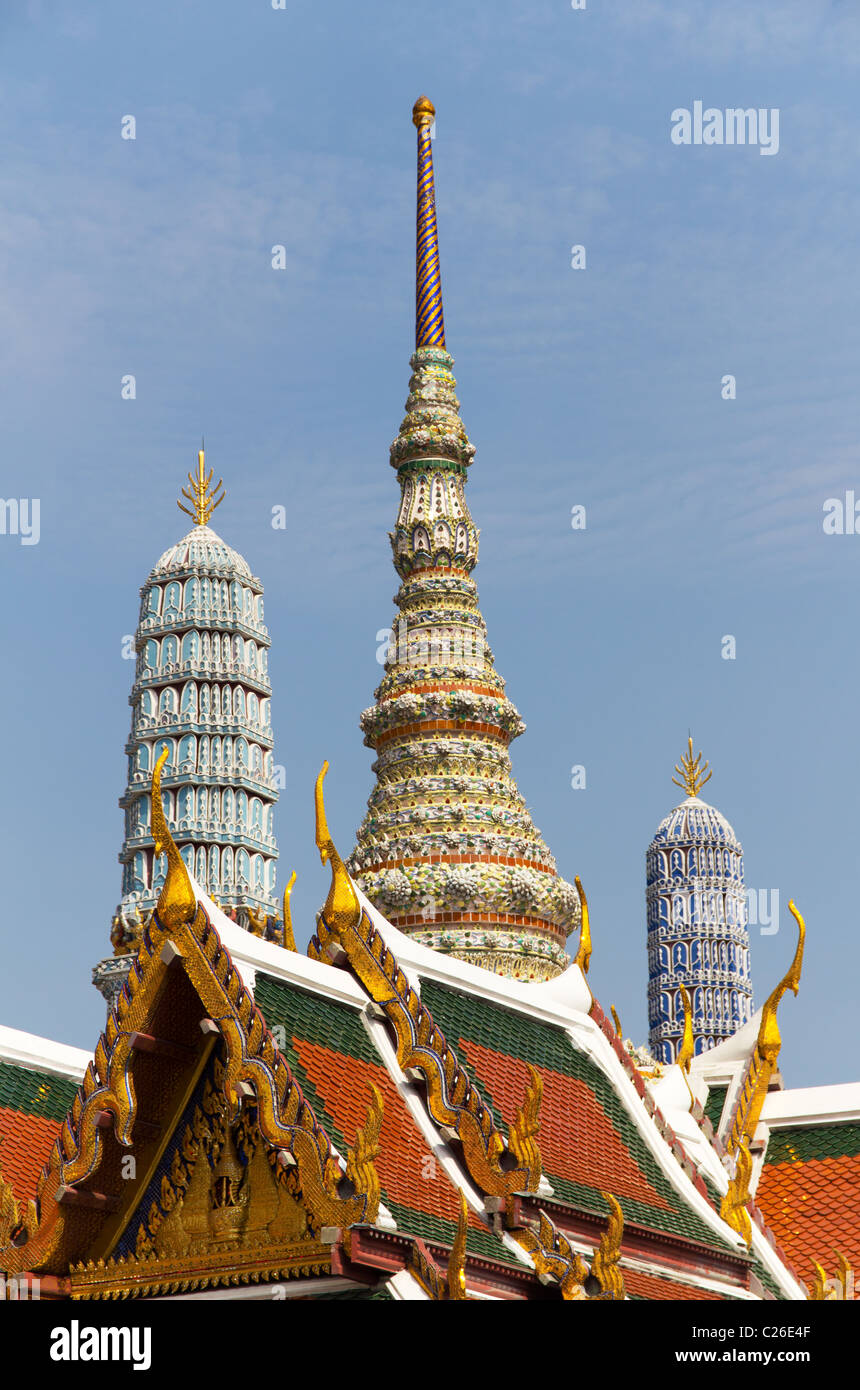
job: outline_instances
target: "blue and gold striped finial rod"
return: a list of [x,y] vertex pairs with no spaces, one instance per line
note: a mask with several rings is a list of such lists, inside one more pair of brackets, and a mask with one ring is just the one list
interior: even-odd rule
[[445,348],[445,337],[435,201],[432,153],[430,132],[435,116],[435,108],[428,98],[420,97],[413,109],[413,120],[418,132],[417,155],[416,338],[416,348],[433,347]]

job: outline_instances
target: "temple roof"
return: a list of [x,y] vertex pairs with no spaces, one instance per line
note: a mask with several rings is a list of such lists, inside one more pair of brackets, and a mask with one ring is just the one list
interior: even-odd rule
[[27,1200],[35,1196],[39,1175],[60,1132],[61,1126],[90,1060],[90,1053],[0,1025],[0,1168],[19,1199]]
[[[765,1119],[768,1131],[765,1154],[756,1189],[756,1199],[774,1233],[803,1278],[811,1281],[817,1263],[832,1271],[836,1252],[845,1257],[855,1270],[860,1266],[860,1212],[856,1203],[860,1185],[860,1120],[853,1121],[810,1124],[801,1121],[773,1126]],[[781,1092],[777,1098],[785,1104],[796,1093]]]
[[[193,1278],[207,1282],[258,1280],[264,1267],[292,1268],[296,1277],[340,1276],[401,1298],[439,1289],[440,1271],[455,1258],[463,1216],[465,1281],[476,1296],[544,1297],[535,1268],[572,1280],[581,1256],[594,1261],[605,1237],[609,1196],[623,1222],[619,1269],[632,1297],[747,1298],[758,1296],[752,1272],[777,1296],[798,1296],[798,1285],[758,1231],[751,1250],[719,1215],[720,1165],[699,1176],[701,1130],[683,1143],[652,1101],[629,1055],[594,1001],[579,966],[538,985],[507,979],[422,946],[390,926],[352,884],[361,913],[359,937],[389,983],[381,994],[349,956],[339,966],[301,957],[241,931],[184,873],[178,855],[136,964],[78,1092],[74,1076],[46,1102],[38,1099],[43,1078],[13,1076],[18,1114],[44,1107],[35,1118],[50,1122],[38,1158],[48,1157],[38,1188],[42,1208],[23,1253],[6,1244],[3,1265],[56,1278],[56,1292],[159,1291],[197,1267],[168,1220],[177,1203],[190,1202],[189,1169],[205,1116],[214,1113],[222,1086],[244,1098],[272,1163],[295,1144],[304,1204],[328,1228],[351,1228],[351,1242],[320,1245],[319,1224],[289,1245],[211,1258]],[[339,1171],[360,1151],[367,1159],[354,1168],[353,1197],[325,1196],[334,1179],[314,1185],[313,1172]],[[509,1181],[498,1166],[497,1144],[531,1167],[510,1173],[514,1205],[499,1205],[492,1184]],[[117,1182],[119,1157],[136,1128],[141,1184]],[[361,1148],[360,1134],[374,1086],[381,1101],[375,1146]],[[336,918],[329,897],[314,950],[326,952]],[[362,1217],[371,1163],[378,1174],[377,1205]],[[17,1169],[11,1176],[18,1202],[32,1192],[31,1176]],[[172,1115],[157,1165],[151,1138]],[[219,1020],[200,1043],[200,1013]],[[401,1031],[410,1017],[418,1030],[410,1044]],[[72,1101],[60,1141],[61,1112]],[[88,1264],[97,1251],[107,1263]]]

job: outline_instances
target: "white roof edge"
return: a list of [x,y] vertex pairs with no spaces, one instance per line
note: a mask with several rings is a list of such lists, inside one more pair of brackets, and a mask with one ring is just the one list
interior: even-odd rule
[[810,1124],[847,1122],[860,1118],[860,1081],[769,1092],[765,1099],[760,1119],[770,1128],[805,1122]]
[[92,1052],[5,1026],[0,1024],[0,1060],[28,1069],[46,1071],[79,1081],[83,1078],[86,1068],[93,1058]]
[[[511,980],[418,944],[389,923],[354,883],[355,892],[402,967],[418,971],[420,975],[480,994],[483,998],[514,1008],[564,1028],[576,1046],[586,1051],[608,1077],[615,1077],[617,1092],[664,1173],[708,1226],[739,1249],[745,1248],[742,1238],[732,1231],[692,1183],[647,1112],[631,1080],[600,1028],[589,1014],[592,996],[581,970],[574,965],[546,986],[557,985],[564,980],[559,997],[542,985]],[[753,1225],[753,1244],[757,1254],[785,1293],[794,1300],[805,1297],[805,1291],[772,1250],[766,1237]],[[728,1186],[728,1176],[704,1134],[699,1131],[700,1148],[707,1149],[711,1162],[710,1176],[722,1178],[722,1191]],[[740,1032],[751,1031],[753,1046],[758,1033],[758,1014]],[[696,1153],[687,1151],[692,1162],[698,1166]],[[727,1049],[737,1036],[720,1046]],[[727,1060],[724,1051],[721,1060],[724,1069]],[[678,1134],[684,1146],[691,1142]],[[731,1070],[740,1071],[736,1060]],[[748,1049],[739,1055],[748,1056]]]
[[572,964],[558,976],[545,982],[526,982],[503,976],[418,943],[390,923],[367,898],[358,885],[353,882],[353,887],[361,904],[402,967],[428,979],[479,995],[488,1002],[500,1004],[564,1026],[574,1017],[580,1019],[587,1016],[592,1003],[591,992],[579,967]]
[[240,973],[244,983],[253,995],[256,973],[259,971],[356,1007],[363,1007],[368,1001],[368,997],[357,980],[348,972],[289,950],[246,931],[226,916],[207,895],[193,877],[189,875],[198,901],[203,907]]
[[762,1012],[761,1008],[739,1029],[727,1039],[715,1047],[697,1055],[691,1060],[691,1069],[706,1080],[717,1082],[718,1076],[721,1081],[727,1072],[733,1073],[739,1063],[746,1063],[751,1056],[757,1040]]

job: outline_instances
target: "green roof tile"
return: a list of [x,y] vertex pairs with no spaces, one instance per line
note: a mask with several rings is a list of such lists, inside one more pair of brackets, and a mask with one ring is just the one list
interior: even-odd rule
[[[468,1040],[492,1050],[583,1082],[591,1091],[618,1136],[631,1155],[646,1181],[659,1193],[671,1210],[662,1210],[646,1202],[627,1197],[619,1198],[625,1217],[650,1229],[688,1236],[717,1249],[733,1248],[691,1210],[657,1163],[617,1093],[605,1074],[585,1053],[576,1048],[561,1028],[543,1023],[524,1015],[427,980],[422,982],[422,999],[457,1052],[468,1074],[493,1109],[500,1126],[503,1120],[486,1087],[479,1081],[463,1055],[461,1040]],[[548,1169],[547,1176],[558,1199],[604,1215],[606,1206],[597,1184],[593,1187],[563,1177]]]
[[854,1123],[820,1125],[801,1125],[771,1130],[765,1160],[766,1164],[794,1163],[833,1158],[860,1156],[860,1124]]
[[78,1089],[78,1082],[52,1073],[27,1069],[7,1062],[0,1062],[0,1107],[60,1121],[64,1120]]
[[704,1112],[716,1131],[719,1125],[723,1110],[728,1089],[728,1086],[710,1086],[706,1103],[704,1107]]

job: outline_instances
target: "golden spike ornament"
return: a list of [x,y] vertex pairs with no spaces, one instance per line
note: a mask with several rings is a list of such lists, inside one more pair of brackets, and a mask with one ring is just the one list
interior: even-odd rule
[[850,1301],[854,1299],[854,1273],[851,1264],[841,1252],[836,1249],[837,1269],[835,1276],[830,1278],[821,1264],[812,1259],[814,1274],[813,1287],[810,1296],[810,1301]]
[[[18,1225],[20,1220],[19,1208],[11,1184],[6,1181],[0,1168],[0,1250],[11,1242],[12,1233]],[[2,1136],[0,1136],[0,1143],[2,1143]]]
[[673,777],[671,782],[687,792],[688,797],[696,797],[699,791],[710,779],[712,775],[706,760],[703,764],[701,750],[694,758],[693,751],[693,741],[691,736],[688,736],[688,753],[674,769],[680,779]]
[[291,914],[290,900],[293,887],[296,881],[296,871],[294,870],[284,890],[283,897],[283,914],[284,936],[283,944],[286,949],[293,952],[297,951]]
[[156,906],[156,912],[161,922],[169,931],[194,920],[197,909],[196,896],[185,864],[169,830],[163,808],[161,792],[161,780],[162,770],[170,755],[170,747],[165,747],[159,757],[153,772],[151,795],[151,816],[154,841],[154,854],[166,853],[168,864],[166,878]]
[[727,1147],[733,1154],[743,1142],[752,1143],[772,1075],[776,1068],[781,1047],[781,1037],[777,1017],[777,1009],[784,994],[789,990],[797,996],[801,975],[806,933],[805,923],[793,900],[789,900],[789,908],[798,925],[798,940],[791,966],[764,1004],[755,1048],[740,1092]]
[[361,918],[361,909],[346,868],[334,845],[328,829],[324,803],[323,783],[330,765],[325,761],[316,781],[315,794],[316,831],[315,838],[322,864],[331,863],[332,880],[323,913],[328,927],[339,933],[354,930]]
[[617,1037],[622,1038],[623,1036],[620,1018],[614,1005],[610,1005],[610,1010],[616,1032]]
[[198,463],[197,478],[189,471],[188,478],[189,487],[181,489],[182,496],[191,504],[191,508],[184,506],[181,501],[176,501],[179,508],[194,520],[197,526],[206,526],[212,514],[224,499],[223,481],[219,479],[215,487],[211,487],[214,470],[210,469],[207,477],[205,467],[205,452],[203,446],[198,452]]
[[537,1186],[542,1169],[542,1160],[536,1137],[540,1130],[540,1113],[543,1091],[543,1084],[540,1075],[531,1064],[527,1064],[529,1075],[529,1082],[522,1105],[517,1110],[509,1129],[508,1139],[510,1148],[519,1164],[528,1170]]
[[348,1194],[360,1193],[367,1198],[369,1208],[374,1214],[378,1213],[380,1194],[380,1181],[374,1164],[379,1152],[379,1143],[384,1109],[382,1096],[375,1084],[370,1083],[371,1097],[365,1124],[356,1130],[354,1144],[347,1151],[345,1179],[347,1186],[352,1189]]
[[813,1284],[810,1296],[810,1301],[826,1301],[828,1298],[827,1283],[828,1281],[826,1271],[816,1260],[811,1261],[814,1269]]
[[684,1020],[682,1037],[677,1058],[677,1064],[688,1076],[695,1049],[695,1042],[693,1030],[692,1007],[690,997],[686,987],[682,984],[680,988],[684,1011]]
[[592,952],[592,943],[588,903],[580,878],[576,876],[574,881],[579,895],[581,907],[581,919],[580,942],[574,963],[579,966],[582,971],[583,975],[587,975],[589,970]]
[[777,1008],[784,994],[789,990],[797,997],[801,975],[806,933],[805,922],[792,900],[789,900],[789,909],[798,924],[798,940],[794,956],[789,970],[767,999],[763,1007],[758,1037],[757,1046],[762,1055],[775,1067],[781,1046],[781,1037],[777,1020]]
[[730,1227],[743,1237],[748,1246],[752,1241],[752,1223],[747,1207],[750,1195],[750,1186],[753,1168],[752,1158],[747,1144],[743,1142],[735,1157],[735,1173],[730,1181],[728,1189],[721,1203],[720,1214]]
[[845,1300],[853,1299],[853,1267],[847,1259],[839,1250],[835,1251],[838,1264],[836,1277],[841,1287],[841,1298]]
[[465,1263],[468,1216],[468,1209],[464,1193],[459,1191],[460,1205],[457,1230],[448,1261],[447,1278],[448,1300],[462,1301],[467,1299],[466,1286]]
[[607,1229],[601,1237],[598,1248],[592,1259],[591,1275],[599,1281],[602,1298],[609,1300],[623,1300],[625,1296],[624,1280],[619,1266],[624,1225],[623,1211],[615,1195],[603,1192],[601,1194],[609,1207],[610,1211]]

